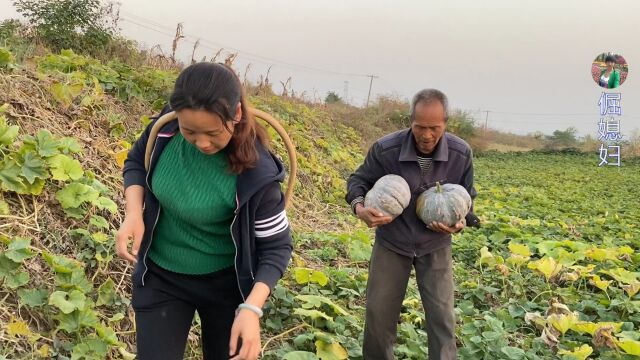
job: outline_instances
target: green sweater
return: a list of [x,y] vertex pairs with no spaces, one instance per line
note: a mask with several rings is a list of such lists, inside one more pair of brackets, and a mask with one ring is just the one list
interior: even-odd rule
[[232,240],[230,229],[236,205],[236,175],[228,172],[228,161],[226,152],[222,151],[212,155],[203,154],[194,146],[186,141],[180,132],[169,143],[159,158],[152,180],[152,189],[161,206],[161,212],[156,226],[148,256],[161,267],[174,272],[186,274],[206,274],[234,265],[235,247]]

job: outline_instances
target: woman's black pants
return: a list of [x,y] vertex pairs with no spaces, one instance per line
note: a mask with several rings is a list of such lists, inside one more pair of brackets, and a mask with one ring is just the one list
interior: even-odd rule
[[136,325],[137,355],[139,360],[176,360],[183,359],[188,335],[196,310],[201,320],[202,345],[203,358],[207,360],[229,359],[229,347],[230,333],[237,306],[243,301],[238,286],[235,270],[231,267],[207,275],[193,275],[179,274],[163,269],[147,258],[148,271],[145,277],[145,285],[133,283],[132,296],[132,305],[135,311]]

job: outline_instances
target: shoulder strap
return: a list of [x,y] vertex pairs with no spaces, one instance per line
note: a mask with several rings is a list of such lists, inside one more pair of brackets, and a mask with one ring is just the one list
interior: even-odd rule
[[[287,133],[278,120],[265,112],[254,108],[248,108],[249,112],[256,118],[260,118],[264,120],[273,127],[282,139],[284,143],[288,153],[290,168],[285,196],[285,203],[287,207],[290,204],[297,174],[297,159],[295,147]],[[169,122],[177,119],[177,115],[173,110],[161,116],[155,123],[152,128],[146,145],[145,154],[145,169],[149,172],[150,165],[150,161],[152,150],[159,132],[162,127]]]

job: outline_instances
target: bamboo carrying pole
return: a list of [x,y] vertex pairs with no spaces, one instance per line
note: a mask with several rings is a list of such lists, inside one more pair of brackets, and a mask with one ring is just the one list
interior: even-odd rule
[[[287,133],[278,120],[265,112],[254,108],[249,108],[249,111],[254,117],[262,119],[275,129],[284,142],[287,150],[290,164],[290,171],[287,183],[287,188],[285,194],[285,205],[287,208],[290,204],[293,193],[297,172],[297,160],[295,147]],[[158,119],[152,128],[150,134],[146,147],[145,156],[145,168],[148,172],[151,154],[156,137],[161,128],[167,123],[177,119],[177,114],[173,111],[164,115]]]

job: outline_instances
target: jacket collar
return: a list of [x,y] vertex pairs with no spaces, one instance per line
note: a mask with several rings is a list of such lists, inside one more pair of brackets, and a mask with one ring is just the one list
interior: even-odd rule
[[[409,128],[405,135],[401,145],[401,149],[399,157],[399,161],[412,161],[417,162],[417,158],[416,147],[415,139],[412,132],[410,128]],[[448,148],[447,133],[446,131],[439,140],[433,153],[432,160],[437,161],[448,161]]]

